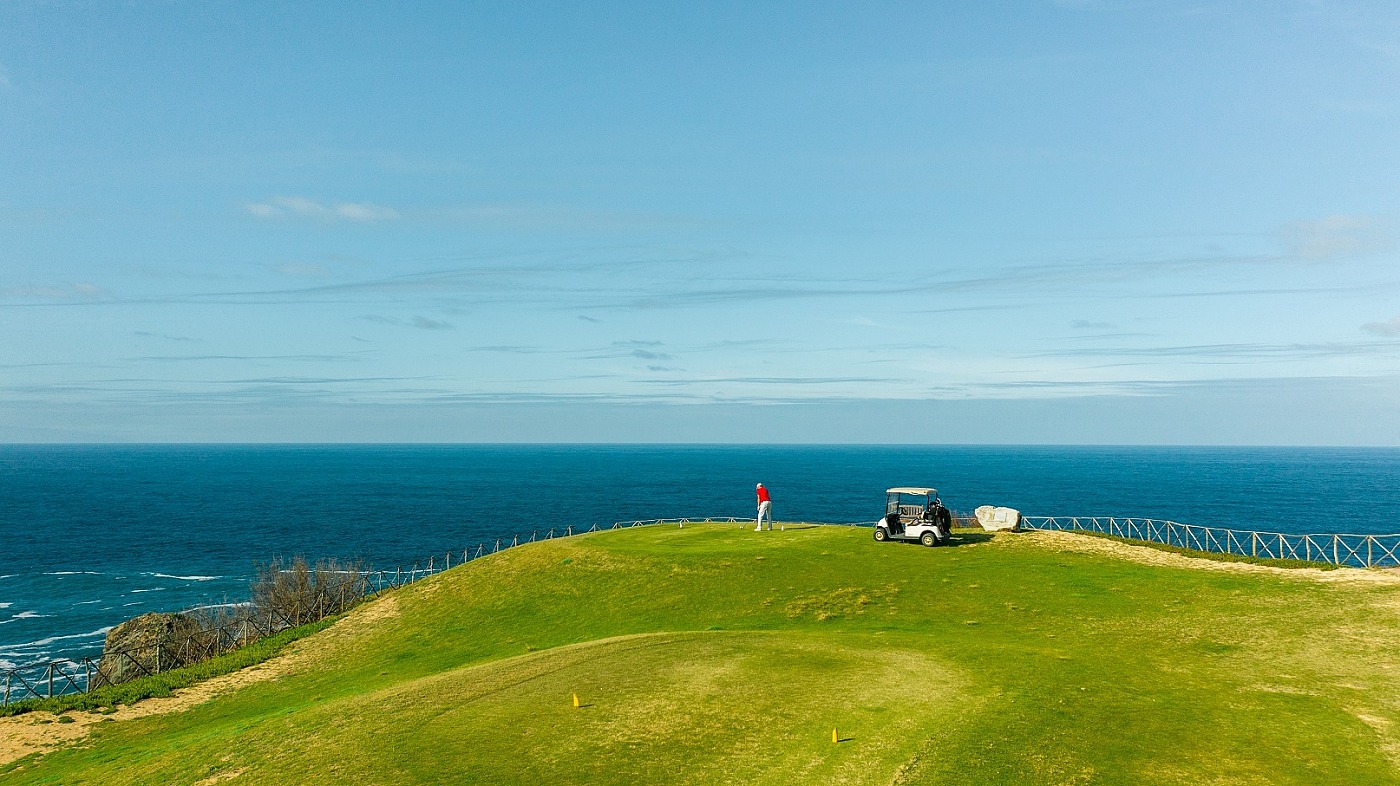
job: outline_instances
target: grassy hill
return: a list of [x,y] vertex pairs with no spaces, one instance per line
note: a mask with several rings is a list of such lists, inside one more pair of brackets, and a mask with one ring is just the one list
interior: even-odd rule
[[363,607],[335,627],[297,643],[297,666],[278,680],[256,683],[185,712],[100,725],[84,744],[0,768],[4,783],[456,783],[1245,784],[1400,783],[1400,583],[1319,578],[1315,572],[1155,565],[1065,547],[1072,535],[965,535],[961,545],[938,549],[873,543],[867,530],[827,526],[758,534],[730,525],[637,528],[533,544],[464,565]]

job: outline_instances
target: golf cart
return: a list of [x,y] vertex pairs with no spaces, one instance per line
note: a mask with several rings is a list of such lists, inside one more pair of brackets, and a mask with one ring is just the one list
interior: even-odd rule
[[936,489],[917,487],[896,487],[887,490],[886,515],[875,525],[874,538],[878,542],[894,541],[919,542],[926,546],[942,545],[948,543],[952,524],[952,513],[941,503]]

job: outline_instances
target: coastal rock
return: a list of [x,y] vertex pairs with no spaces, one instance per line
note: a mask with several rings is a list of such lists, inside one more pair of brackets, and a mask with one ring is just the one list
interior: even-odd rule
[[122,622],[107,633],[97,675],[93,675],[92,687],[125,682],[147,674],[167,670],[179,665],[179,654],[184,644],[201,629],[198,622],[188,615],[176,613],[148,613]]
[[982,506],[975,509],[975,515],[979,524],[987,531],[1019,531],[1021,518],[1019,511],[1006,507]]

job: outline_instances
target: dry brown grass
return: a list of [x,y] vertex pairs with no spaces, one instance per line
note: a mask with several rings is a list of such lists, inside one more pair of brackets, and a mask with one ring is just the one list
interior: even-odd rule
[[1242,562],[1228,562],[1193,557],[1113,540],[1063,531],[1038,530],[1012,534],[1000,534],[989,542],[1000,546],[1031,545],[1057,551],[1066,551],[1107,556],[1149,565],[1238,573],[1265,574],[1288,578],[1329,583],[1354,583],[1376,585],[1400,585],[1400,573],[1386,570],[1349,568],[1338,568],[1326,570],[1307,568],[1285,568]]

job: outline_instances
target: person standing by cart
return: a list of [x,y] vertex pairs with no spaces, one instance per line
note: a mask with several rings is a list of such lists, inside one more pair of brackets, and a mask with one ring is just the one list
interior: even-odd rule
[[771,502],[769,493],[762,483],[758,483],[756,488],[757,500],[757,514],[755,531],[761,531],[763,527],[763,523],[766,517],[768,524],[767,530],[771,531],[772,527]]

